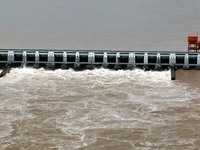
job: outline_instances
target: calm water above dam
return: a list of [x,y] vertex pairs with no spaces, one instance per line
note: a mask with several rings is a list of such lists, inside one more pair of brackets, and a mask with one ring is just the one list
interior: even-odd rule
[[156,50],[185,51],[187,48],[187,36],[192,34],[196,35],[200,31],[199,27],[200,21],[199,19],[200,9],[199,10],[200,0],[194,0],[190,1],[186,0],[171,0],[167,1],[159,0],[153,0],[149,1],[143,0],[100,0],[102,1],[94,0],[41,0],[28,1],[22,0],[1,0],[0,11],[1,24],[0,31],[0,48],[33,48],[66,49],[91,49],[130,50]]
[[[116,71],[104,69],[98,69],[81,71],[63,70],[48,71],[43,69],[23,68],[16,68],[11,70],[9,74],[0,79],[0,150],[33,150],[37,149],[68,150],[74,149],[87,150],[100,149],[105,150],[128,149],[195,149],[200,149],[200,107],[199,94],[200,72],[193,70],[187,71],[177,70],[177,81],[170,81],[170,71],[145,71],[137,69],[124,71],[122,70]],[[73,49],[132,50],[154,50],[187,51],[187,35],[194,34],[200,31],[199,25],[200,1],[196,0],[171,0],[167,1],[157,0],[148,1],[144,0],[103,0],[99,1],[95,0],[45,0],[41,1],[9,0],[0,2],[0,16],[1,20],[0,37],[0,48],[16,48]]]

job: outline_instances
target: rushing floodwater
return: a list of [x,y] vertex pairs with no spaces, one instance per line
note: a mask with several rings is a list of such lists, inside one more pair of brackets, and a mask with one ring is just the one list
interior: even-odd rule
[[[14,68],[8,74],[0,80],[0,150],[70,150],[74,149],[85,150],[103,150],[140,149],[144,150],[157,149],[164,149],[168,150],[177,149],[200,149],[200,94],[200,82],[199,71],[193,70],[189,71],[177,70],[177,81],[170,81],[170,71],[145,71],[137,69],[124,71],[122,70],[116,71],[104,69],[98,69],[81,71],[65,70],[48,71],[43,69],[21,68]],[[194,34],[200,31],[199,27],[200,1],[196,0],[123,0],[26,0],[0,0],[0,16],[1,20],[0,29],[0,48],[34,48],[67,49],[85,49],[158,50],[187,51],[187,35]]]
[[17,149],[21,148],[28,149],[76,149],[74,148],[84,149],[156,149],[164,148],[169,149],[198,149],[199,139],[199,107],[200,103],[196,100],[199,98],[198,89],[193,87],[188,84],[177,81],[174,82],[170,81],[170,71],[156,72],[144,72],[143,70],[121,71],[114,71],[102,69],[89,70],[78,72],[71,70],[65,70],[47,71],[43,69],[38,70],[34,69],[25,68],[23,69],[12,69],[10,74],[0,80],[1,82],[1,104],[0,108],[1,116],[1,122],[0,126],[1,132],[0,137],[1,149]]

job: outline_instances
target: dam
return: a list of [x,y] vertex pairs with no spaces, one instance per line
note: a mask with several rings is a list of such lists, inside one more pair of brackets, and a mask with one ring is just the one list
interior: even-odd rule
[[0,76],[4,76],[9,70],[9,68],[13,67],[28,66],[36,68],[45,67],[43,68],[53,69],[60,68],[65,69],[72,68],[76,70],[89,69],[98,68],[102,67],[112,69],[126,69],[141,68],[145,70],[160,70],[171,69],[172,75],[172,79],[175,79],[175,70],[180,68],[185,69],[200,69],[200,53],[184,52],[173,52],[167,51],[163,52],[153,51],[107,51],[98,50],[100,51],[94,50],[54,50],[32,49],[0,49],[0,66],[3,70]]

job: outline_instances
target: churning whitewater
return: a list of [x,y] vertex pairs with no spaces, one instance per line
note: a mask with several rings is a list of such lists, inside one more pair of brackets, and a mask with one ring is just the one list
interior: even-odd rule
[[[162,134],[156,136],[154,132],[160,132],[159,128],[169,125],[169,122],[179,120],[183,115],[165,115],[166,111],[185,107],[189,107],[192,100],[199,97],[197,90],[190,90],[189,85],[175,81],[170,81],[170,71],[145,71],[137,69],[133,70],[122,70],[116,71],[105,69],[98,69],[81,71],[67,70],[57,70],[53,71],[41,69],[25,68],[14,68],[5,77],[1,78],[0,99],[1,103],[0,108],[0,149],[18,148],[31,149],[51,149],[55,148],[62,149],[92,149],[100,146],[102,142],[107,146],[112,145],[111,148],[121,149],[122,147],[135,149],[140,148],[145,146],[152,147],[151,143],[155,146],[162,146],[163,142],[158,142],[157,140],[170,140],[170,132],[162,131]],[[191,139],[190,144],[195,147],[194,140]],[[155,141],[152,142],[150,136],[155,136]],[[178,144],[176,140],[176,145],[181,145],[185,146],[185,142]]]
[[[16,68],[11,70],[9,74],[0,79],[0,150],[123,150],[163,150],[186,149],[195,150],[200,149],[200,94],[200,84],[199,71],[193,70],[177,70],[177,81],[170,81],[170,71],[157,72],[138,70],[116,71],[104,69],[87,70],[78,72],[71,70],[62,70],[48,71],[43,69],[21,68]],[[151,51],[172,51],[187,52],[187,37],[200,32],[200,21],[199,17],[200,11],[200,0],[150,0],[39,0],[2,0],[0,6],[1,25],[0,32],[1,49],[72,49],[76,50]]]

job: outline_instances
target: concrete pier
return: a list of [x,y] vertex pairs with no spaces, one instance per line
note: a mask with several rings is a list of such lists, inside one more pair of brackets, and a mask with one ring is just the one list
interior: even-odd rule
[[47,50],[35,49],[37,50],[31,49],[0,49],[0,67],[5,69],[6,64],[11,64],[15,67],[24,66],[31,66],[37,68],[43,67],[46,68],[73,68],[77,70],[82,69],[90,69],[102,67],[106,68],[115,69],[132,69],[136,67],[141,68],[145,70],[159,70],[168,69],[172,66],[177,68],[181,68],[186,69],[195,68],[200,69],[200,53],[174,52],[151,52],[143,51],[145,52],[137,51],[95,51],[87,50],[89,51],[83,50]]
[[175,80],[176,78],[176,71],[175,73],[176,70],[174,66],[171,66],[170,70],[171,68],[171,80]]

